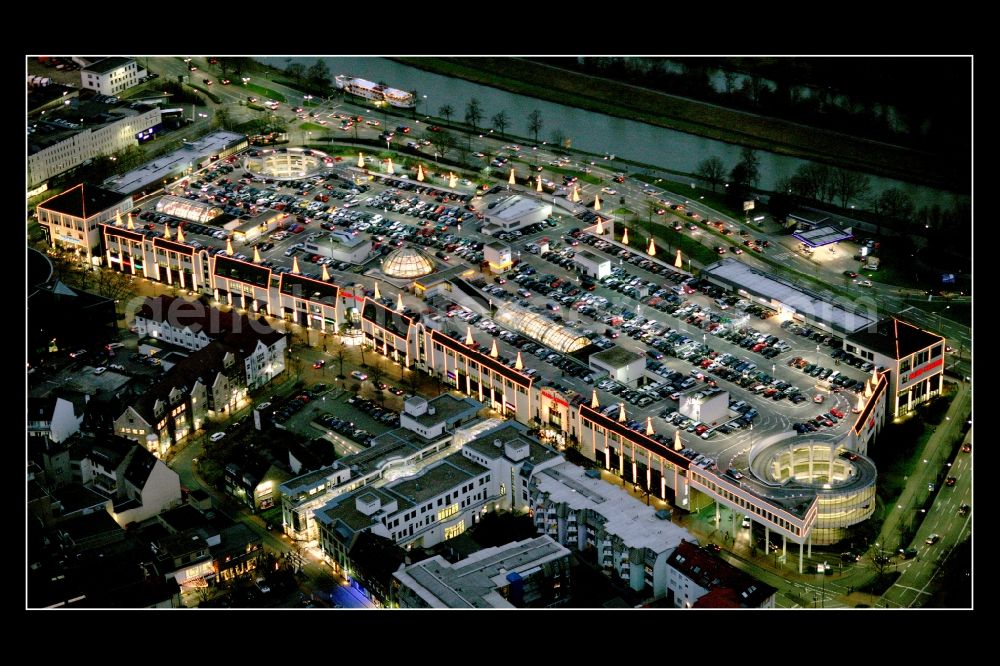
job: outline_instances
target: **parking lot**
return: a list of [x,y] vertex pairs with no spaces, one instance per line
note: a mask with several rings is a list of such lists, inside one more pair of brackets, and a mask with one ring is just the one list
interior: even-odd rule
[[[502,276],[482,275],[471,280],[496,309],[508,301],[590,339],[588,354],[564,354],[441,297],[419,305],[424,314],[442,317],[447,331],[464,340],[466,326],[474,326],[479,347],[488,352],[495,338],[502,360],[512,367],[519,351],[526,371],[540,384],[561,391],[575,403],[589,401],[593,388],[609,413],[625,402],[631,427],[643,431],[650,416],[659,436],[672,439],[675,427],[683,430],[685,442],[715,458],[745,449],[753,436],[748,427],[752,422],[758,436],[792,428],[819,434],[843,433],[857,391],[862,389],[867,369],[861,359],[830,356],[834,338],[787,321],[778,323],[771,310],[731,295],[663,263],[582,231],[595,215],[588,211],[575,219],[561,214],[527,228],[502,234],[517,259],[515,269]],[[483,258],[482,247],[494,238],[480,234],[484,209],[507,192],[502,185],[475,192],[469,182],[462,193],[384,174],[358,185],[342,162],[334,162],[325,174],[294,181],[276,181],[244,173],[236,156],[178,184],[172,194],[220,207],[228,214],[247,219],[267,209],[288,214],[280,229],[233,250],[237,259],[252,260],[254,246],[276,275],[289,270],[296,255],[302,272],[317,278],[324,263],[336,283],[352,286],[379,257],[399,247],[416,246],[435,256],[441,269],[463,265],[478,267]],[[615,344],[647,357],[644,385],[628,388],[589,369],[586,355]],[[228,232],[212,225],[187,222],[151,210],[156,201],[146,203],[138,213],[147,235],[163,235],[162,226],[183,227],[186,242],[224,253]],[[370,236],[374,253],[362,266],[304,253],[305,240],[319,241],[335,228]],[[733,412],[725,423],[699,424],[676,414],[681,392],[729,390]],[[572,256],[583,247],[612,261],[612,275],[598,281],[577,274]],[[377,435],[378,423],[356,429]],[[345,427],[334,414],[327,428]],[[383,288],[383,300],[393,305],[395,298]]]

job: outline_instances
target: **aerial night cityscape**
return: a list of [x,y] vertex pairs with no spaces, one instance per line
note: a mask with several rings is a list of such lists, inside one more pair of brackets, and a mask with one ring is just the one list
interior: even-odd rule
[[[972,609],[972,57],[610,56],[442,57],[157,55],[31,56],[27,57],[26,429],[27,479],[25,608],[30,609],[968,609]],[[950,81],[949,99],[927,95],[926,79]]]

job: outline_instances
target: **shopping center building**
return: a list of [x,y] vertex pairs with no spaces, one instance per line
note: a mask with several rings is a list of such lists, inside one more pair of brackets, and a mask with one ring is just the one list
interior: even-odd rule
[[945,338],[894,317],[881,320],[875,325],[859,331],[847,337],[844,347],[846,351],[871,361],[876,367],[887,369],[889,408],[893,419],[903,415],[943,391],[945,360]]

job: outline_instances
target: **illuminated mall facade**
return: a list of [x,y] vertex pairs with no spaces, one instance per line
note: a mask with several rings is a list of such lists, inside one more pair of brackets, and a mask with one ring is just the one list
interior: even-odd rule
[[[678,451],[684,446],[655,433],[638,432],[624,425],[627,419],[606,417],[595,400],[573,405],[574,397],[540,385],[524,371],[520,359],[511,366],[473,341],[471,334],[453,338],[432,320],[409,314],[354,292],[354,287],[339,287],[327,279],[315,279],[293,272],[278,275],[258,263],[237,260],[223,252],[213,255],[172,239],[149,239],[120,225],[103,225],[106,259],[113,269],[212,295],[216,303],[280,319],[325,333],[335,333],[348,318],[360,322],[362,343],[405,368],[419,370],[439,379],[442,385],[482,402],[501,416],[541,430],[559,444],[578,447],[584,455],[629,483],[686,511],[697,511],[714,502],[764,525],[768,535],[781,535],[783,545],[799,544],[800,558],[804,549],[829,542],[845,528],[869,518],[874,503],[865,500],[875,487],[832,489],[832,494],[804,489],[791,497],[770,491],[767,485],[735,481],[719,472],[698,468]],[[854,411],[856,422],[831,451],[851,451],[863,456],[885,422],[942,391],[944,338],[890,318],[866,334],[849,335],[846,342],[882,369],[873,374]],[[568,352],[585,343],[566,330],[530,330],[525,334],[551,338],[555,347]],[[511,317],[530,329],[536,321]]]

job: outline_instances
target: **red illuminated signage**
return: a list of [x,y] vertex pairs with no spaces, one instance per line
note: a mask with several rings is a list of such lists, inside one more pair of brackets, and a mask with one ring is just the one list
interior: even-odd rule
[[916,379],[921,375],[942,365],[944,361],[943,358],[932,362],[922,367],[916,369],[909,374],[907,378],[907,383],[914,381]]
[[557,397],[545,391],[542,391],[541,394],[545,397],[560,405],[567,407],[569,406],[568,402]]

